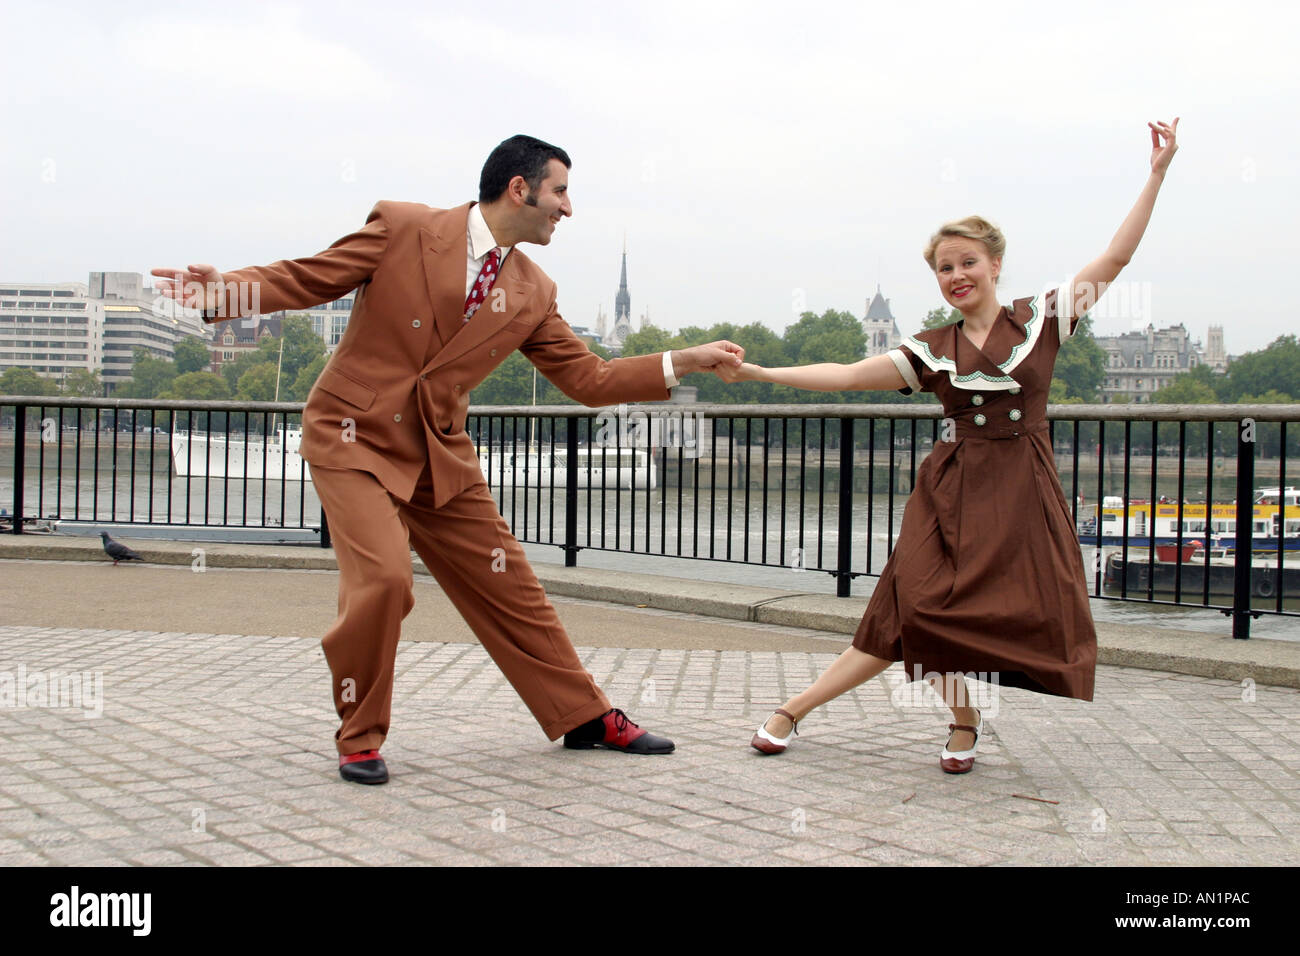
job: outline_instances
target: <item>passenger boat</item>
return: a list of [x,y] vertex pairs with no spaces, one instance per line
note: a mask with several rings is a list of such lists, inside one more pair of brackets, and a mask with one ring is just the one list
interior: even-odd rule
[[[567,470],[567,450],[506,445],[487,447],[480,446],[477,450],[480,467],[491,487],[524,487],[561,488],[565,485]],[[578,489],[655,489],[657,485],[657,469],[652,451],[642,447],[607,448],[586,446],[578,449],[577,484]]]
[[217,433],[178,431],[171,434],[172,461],[175,475],[179,477],[202,477],[240,479],[311,481],[309,465],[299,453],[302,435],[301,427],[278,426],[271,440],[265,441],[260,437],[227,436]]
[[[1120,546],[1127,540],[1130,546],[1174,545],[1179,542],[1180,509],[1182,526],[1181,542],[1204,538],[1216,546],[1235,548],[1237,539],[1237,509],[1235,503],[1181,503],[1166,501],[1129,500],[1127,507],[1119,496],[1107,496],[1102,500],[1100,540],[1097,531],[1096,505],[1080,509],[1078,531],[1081,545]],[[1284,551],[1300,550],[1300,500],[1294,487],[1289,486],[1284,490],[1276,486],[1257,489],[1252,504],[1252,551],[1278,550],[1279,537]]]

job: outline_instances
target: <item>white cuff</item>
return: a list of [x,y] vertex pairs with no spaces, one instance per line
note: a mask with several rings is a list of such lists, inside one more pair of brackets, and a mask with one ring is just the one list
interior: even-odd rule
[[907,385],[914,392],[921,392],[921,385],[910,362],[905,354],[899,349],[892,349],[887,353]]
[[1070,276],[1057,290],[1056,305],[1058,316],[1059,341],[1063,342],[1071,336],[1071,323],[1073,318],[1074,304],[1074,277]]
[[663,368],[665,380],[665,386],[670,389],[680,384],[679,379],[675,376],[671,355],[672,351],[666,351],[662,353],[663,355]]

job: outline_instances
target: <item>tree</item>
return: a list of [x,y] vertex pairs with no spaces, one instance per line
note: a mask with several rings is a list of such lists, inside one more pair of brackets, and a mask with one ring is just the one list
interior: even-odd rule
[[[287,394],[287,400],[294,401],[306,401],[315,382],[326,365],[328,357],[322,354],[298,372]],[[286,394],[282,386],[282,395]]]
[[960,312],[954,307],[947,313],[940,307],[928,312],[922,323],[923,329],[930,330],[943,327],[960,321],[962,317]]
[[301,370],[309,366],[318,359],[324,357],[326,353],[324,344],[313,328],[310,317],[303,315],[290,315],[285,318],[282,327],[282,334],[284,342],[281,376],[283,381],[295,382]]
[[197,401],[202,400],[230,400],[230,391],[223,377],[207,371],[192,371],[177,376],[167,388],[156,397],[162,399],[185,400]]
[[174,361],[178,375],[209,370],[211,363],[211,356],[204,340],[196,336],[185,335],[176,343],[174,351]]
[[1273,389],[1288,395],[1297,389],[1296,383],[1300,381],[1300,340],[1293,334],[1279,337],[1263,350],[1246,354],[1237,359],[1229,366],[1224,397],[1228,402],[1240,402],[1243,395],[1262,395]]
[[1169,385],[1155,392],[1151,397],[1151,402],[1162,404],[1212,404],[1218,401],[1217,395],[1209,385],[1190,374],[1180,374],[1173,379]]
[[269,363],[274,367],[277,362],[279,354],[279,340],[266,335],[259,343],[256,350],[242,352],[231,362],[224,363],[220,370],[232,392],[237,390],[239,381],[245,374],[256,366]]
[[131,370],[131,381],[118,387],[116,394],[120,397],[147,399],[158,397],[159,393],[167,389],[178,374],[174,362],[156,357],[137,346],[134,350],[134,363]]
[[253,366],[240,377],[237,384],[236,397],[244,401],[275,401],[277,369],[273,363],[263,362]]
[[20,396],[54,396],[58,390],[55,382],[28,369],[12,367],[0,374],[0,394]]
[[62,392],[65,396],[88,397],[101,397],[103,393],[103,385],[98,371],[92,371],[84,369],[76,369],[67,375],[63,381]]
[[1105,353],[1093,338],[1091,317],[1085,315],[1078,323],[1074,335],[1062,344],[1057,356],[1053,372],[1053,380],[1059,380],[1065,385],[1065,401],[1072,399],[1083,402],[1096,402],[1102,381],[1105,377],[1106,359]]
[[648,324],[644,329],[630,334],[624,342],[621,355],[629,357],[633,356],[651,354],[685,347],[685,342],[666,330]]
[[783,337],[787,353],[794,364],[799,365],[830,361],[849,363],[860,360],[866,353],[866,334],[860,322],[852,313],[829,310],[818,316],[810,312],[803,313],[798,321],[787,329]]

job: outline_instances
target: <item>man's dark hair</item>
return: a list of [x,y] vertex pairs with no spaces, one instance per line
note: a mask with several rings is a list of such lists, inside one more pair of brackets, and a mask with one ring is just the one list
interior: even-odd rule
[[571,168],[571,162],[567,153],[562,149],[530,136],[520,134],[510,137],[495,147],[484,164],[480,178],[479,201],[485,203],[494,201],[504,193],[513,176],[522,176],[532,191],[536,191],[545,177],[550,159],[560,160],[566,168]]

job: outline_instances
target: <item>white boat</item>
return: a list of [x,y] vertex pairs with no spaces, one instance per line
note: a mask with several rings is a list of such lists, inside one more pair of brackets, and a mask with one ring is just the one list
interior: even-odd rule
[[[480,467],[490,486],[548,488],[554,483],[557,489],[565,487],[568,452],[558,449],[554,452],[537,448],[515,448],[508,446],[477,449]],[[657,488],[657,470],[652,453],[644,448],[625,448],[583,447],[578,450],[577,487],[581,489],[595,488],[652,489]]]
[[223,434],[181,431],[173,432],[171,440],[174,471],[177,477],[199,477],[311,481],[309,466],[299,453],[302,435],[301,428],[279,426],[268,442],[259,438],[227,437]]

